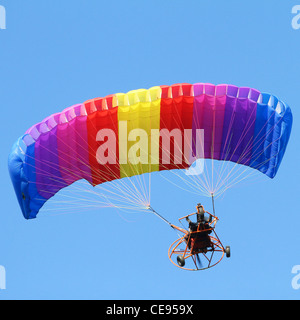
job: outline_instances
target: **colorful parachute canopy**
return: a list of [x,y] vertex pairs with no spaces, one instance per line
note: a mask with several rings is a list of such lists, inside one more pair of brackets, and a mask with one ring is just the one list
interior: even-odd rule
[[[9,171],[25,219],[35,218],[41,207],[60,190],[81,179],[85,179],[94,186],[113,180],[155,171],[188,168],[197,157],[235,162],[258,170],[272,178],[276,175],[287,146],[292,126],[292,114],[290,108],[276,97],[250,88],[240,88],[230,85],[201,84],[178,84],[171,86],[154,87],[148,90],[141,89],[124,94],[116,94],[102,98],[98,98],[71,107],[58,114],[54,114],[31,128],[15,144],[9,157]],[[172,132],[182,133],[180,140],[170,138],[170,154],[162,147],[163,139],[161,133],[165,129],[172,137]],[[204,142],[202,153],[198,153],[197,138],[198,128],[204,131]],[[178,144],[192,147],[188,157],[182,152],[178,154]],[[140,161],[130,161],[134,151]],[[143,147],[134,147],[138,140],[143,140]],[[99,158],[99,153],[108,161],[104,162]],[[114,143],[107,147],[108,138]],[[138,130],[129,138],[134,129]],[[169,156],[171,162],[164,161]]]

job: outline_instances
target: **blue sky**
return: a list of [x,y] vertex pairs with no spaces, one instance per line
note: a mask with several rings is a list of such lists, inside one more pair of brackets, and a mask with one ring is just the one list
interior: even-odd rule
[[[0,291],[0,299],[251,299],[299,299],[300,292],[291,288],[293,266],[300,265],[299,244],[300,219],[298,202],[300,153],[297,138],[300,133],[298,123],[299,113],[300,31],[292,28],[292,7],[298,4],[296,0],[274,1],[182,1],[175,0],[151,1],[117,1],[75,0],[71,1],[1,0],[0,4],[6,8],[7,30],[0,30],[0,102],[2,115],[1,132],[1,175],[0,194],[2,206],[0,228],[0,264],[6,268],[7,289]],[[30,127],[48,116],[74,104],[96,97],[129,90],[179,82],[229,83],[239,86],[247,86],[275,94],[291,106],[294,117],[294,126],[287,152],[277,177],[273,180],[261,178],[258,183],[246,183],[227,192],[216,204],[219,219],[218,234],[224,243],[232,247],[232,258],[207,271],[195,273],[184,272],[170,264],[167,255],[168,246],[176,239],[176,234],[154,216],[138,213],[121,213],[111,209],[97,209],[61,215],[48,215],[44,213],[34,221],[24,221],[8,175],[7,158],[13,143]],[[155,208],[173,222],[187,213],[193,212],[197,203],[201,202],[209,208],[211,204],[208,200],[178,189],[158,175],[153,178],[152,200]]]

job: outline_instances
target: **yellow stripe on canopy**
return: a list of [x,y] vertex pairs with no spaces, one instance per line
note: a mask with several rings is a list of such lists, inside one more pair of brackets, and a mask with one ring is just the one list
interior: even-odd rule
[[159,171],[159,141],[160,119],[161,91],[160,87],[155,87],[148,90],[143,89],[132,91],[126,94],[115,94],[118,101],[119,140],[120,174],[121,178],[133,176],[156,171]]

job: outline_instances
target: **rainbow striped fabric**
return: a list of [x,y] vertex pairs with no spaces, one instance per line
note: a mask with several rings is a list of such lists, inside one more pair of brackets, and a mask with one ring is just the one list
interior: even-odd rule
[[[9,170],[23,214],[26,219],[35,218],[43,204],[60,190],[78,180],[85,179],[95,186],[104,182],[149,172],[188,168],[197,157],[233,162],[251,167],[258,170],[272,178],[276,175],[286,149],[292,128],[292,114],[289,107],[273,95],[262,93],[254,89],[229,85],[200,84],[178,84],[171,86],[158,86],[147,90],[143,89],[132,91],[126,94],[116,94],[87,101],[69,108],[60,113],[52,115],[31,128],[15,144],[9,157]],[[162,132],[170,132],[170,151],[163,147]],[[197,144],[197,133],[200,129],[203,134],[203,149],[200,155]],[[143,160],[138,163],[131,161],[131,154],[135,150]],[[106,156],[110,161],[103,163],[99,157],[99,152]],[[110,151],[103,148],[111,137]],[[189,156],[180,150],[189,148]],[[175,131],[181,138],[175,139]],[[169,155],[169,163],[163,159]]]

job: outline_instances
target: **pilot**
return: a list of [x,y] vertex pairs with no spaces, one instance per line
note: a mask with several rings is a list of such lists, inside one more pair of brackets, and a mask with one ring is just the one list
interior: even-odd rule
[[[202,241],[206,241],[206,239],[209,243],[209,236],[212,232],[210,224],[212,220],[212,216],[208,217],[205,217],[205,212],[204,208],[201,204],[197,204],[197,222],[192,222],[188,216],[186,219],[189,224],[190,238],[189,236],[191,242],[191,238],[192,239],[197,242]],[[191,246],[191,244],[189,241],[189,246]]]

